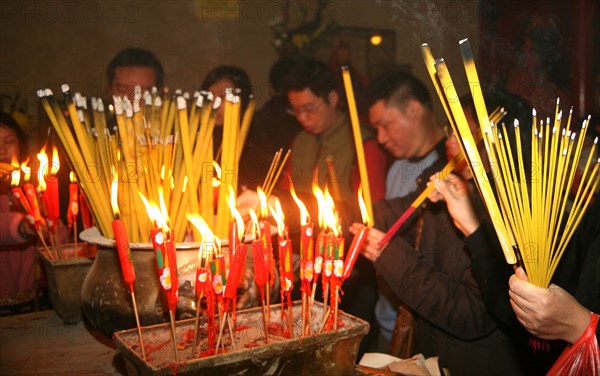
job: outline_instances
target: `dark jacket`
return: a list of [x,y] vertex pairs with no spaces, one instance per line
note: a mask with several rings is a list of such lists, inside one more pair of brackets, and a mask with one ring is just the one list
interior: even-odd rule
[[[497,324],[487,311],[479,288],[471,270],[471,260],[464,246],[462,234],[456,229],[444,203],[429,204],[420,209],[423,220],[423,229],[419,252],[403,237],[395,237],[375,263],[376,270],[387,282],[400,299],[410,307],[415,314],[415,353],[423,353],[426,357],[439,356],[439,363],[454,375],[517,375],[522,373],[511,340],[497,328]],[[376,212],[379,219],[378,228],[387,228],[412,203],[411,196],[379,203]]]
[[[488,222],[484,222],[475,232],[465,239],[465,244],[472,254],[473,273],[481,288],[484,300],[490,312],[501,325],[505,331],[511,334],[514,344],[527,366],[527,373],[543,375],[547,372],[566,346],[565,341],[544,341],[534,340],[518,321],[509,303],[508,281],[514,270],[506,264],[493,227]],[[553,283],[563,288],[584,306],[594,312],[600,312],[600,223],[600,202],[597,198],[591,205],[575,232],[564,254],[552,279]],[[600,325],[596,332],[596,337],[600,338]],[[537,343],[539,347],[532,346],[531,343]]]

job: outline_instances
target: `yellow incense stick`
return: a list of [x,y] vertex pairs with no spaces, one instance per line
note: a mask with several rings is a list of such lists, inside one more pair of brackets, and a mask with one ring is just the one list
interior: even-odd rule
[[362,137],[356,104],[350,74],[348,67],[342,67],[342,75],[347,98],[354,139],[359,170],[360,179],[362,184],[363,196],[367,212],[370,218],[374,218],[373,213],[372,203],[369,182]]

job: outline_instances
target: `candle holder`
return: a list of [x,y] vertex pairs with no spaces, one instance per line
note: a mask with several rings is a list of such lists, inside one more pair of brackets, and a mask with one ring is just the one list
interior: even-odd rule
[[92,265],[96,251],[96,247],[90,244],[79,242],[80,243],[61,244],[59,253],[60,257],[57,259],[48,254],[46,248],[42,247],[38,248],[38,252],[47,278],[49,299],[52,305],[59,316],[65,323],[70,324],[79,322],[82,318],[81,291],[81,287]]
[[[136,327],[136,322],[129,287],[123,279],[118,254],[114,240],[105,238],[104,238],[95,227],[83,231],[80,235],[81,239],[98,247],[94,261],[83,283],[81,290],[81,301],[84,315],[92,325],[108,338],[112,338],[113,332]],[[138,243],[130,242],[130,247],[136,278],[134,285],[140,322],[144,326],[157,324],[169,321],[169,317],[167,305],[157,274],[155,263],[155,255],[151,243]],[[187,278],[193,281],[194,276],[191,272],[189,276],[180,276],[184,270],[193,269],[189,266],[197,263],[199,243],[176,243],[178,266],[178,273],[183,284]],[[178,312],[190,310],[190,306],[194,300],[194,296],[188,298],[181,292],[178,307]]]

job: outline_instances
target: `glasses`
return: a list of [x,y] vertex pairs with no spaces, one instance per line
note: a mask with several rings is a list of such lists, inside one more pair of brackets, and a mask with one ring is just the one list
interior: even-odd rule
[[304,113],[308,115],[312,114],[317,111],[318,111],[323,102],[321,99],[317,102],[298,107],[290,107],[287,109],[287,113],[294,116],[298,117],[302,115]]

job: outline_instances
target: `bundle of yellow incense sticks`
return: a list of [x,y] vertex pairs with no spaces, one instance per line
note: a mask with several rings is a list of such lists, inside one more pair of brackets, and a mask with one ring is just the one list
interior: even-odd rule
[[[115,127],[107,122],[108,115],[102,99],[91,98],[91,111],[87,111],[87,100],[77,92],[73,97],[68,86],[64,84],[63,92],[67,106],[68,117],[49,89],[38,92],[42,104],[65,150],[70,162],[87,197],[99,229],[104,237],[113,238],[111,223],[114,219],[110,209],[110,189],[113,169],[119,171],[119,207],[131,242],[147,242],[151,225],[139,192],[157,204],[161,195],[169,215],[169,225],[178,242],[188,239],[200,240],[200,236],[191,229],[184,214],[191,210],[208,218],[213,218],[214,205],[213,198],[214,187],[213,134],[217,110],[222,101],[207,92],[196,92],[193,97],[178,90],[172,96],[166,91],[162,94],[155,90],[142,94],[138,87],[132,101],[124,97],[114,97],[113,103]],[[225,117],[232,120],[225,126],[228,137],[224,139],[227,152],[221,162],[229,166],[235,166],[244,143],[236,134],[246,135],[251,122],[252,110],[246,113],[240,125],[239,105],[226,105]],[[223,204],[227,211],[220,210],[213,226],[229,222],[229,212],[227,205]],[[237,182],[237,169],[227,169],[227,179]],[[233,96],[228,103],[239,103],[239,98]]]
[[[514,124],[515,151],[511,146],[509,135],[505,128],[501,131],[489,119],[468,40],[461,40],[460,47],[487,153],[492,169],[495,194],[486,175],[481,159],[443,59],[435,61],[432,81],[445,89],[441,93],[443,103],[447,103],[451,114],[451,123],[460,140],[461,147],[466,156],[478,187],[487,207],[507,260],[511,265],[517,261],[513,250],[519,250],[530,281],[539,286],[547,287],[573,233],[597,189],[600,180],[598,174],[600,159],[595,159],[597,138],[586,156],[583,155],[584,141],[590,118],[584,120],[579,133],[570,130],[571,112],[564,124],[558,100],[554,120],[538,124],[535,109],[533,113],[532,141],[530,146],[522,145],[520,138],[520,129],[518,121]],[[580,181],[574,196],[570,198],[570,193],[573,189],[577,170],[583,157],[585,162]],[[526,174],[525,157],[526,153],[531,155],[530,173]],[[429,70],[433,59],[426,59]],[[424,45],[425,55],[430,54],[428,47]]]

